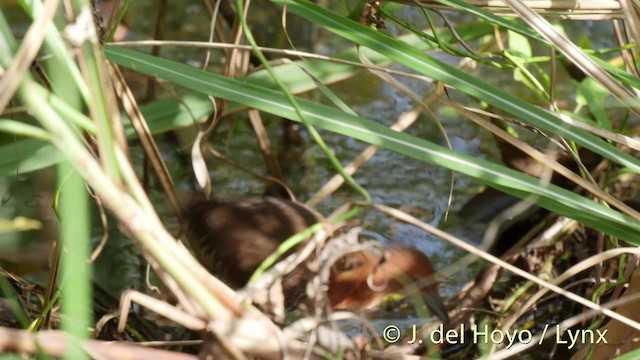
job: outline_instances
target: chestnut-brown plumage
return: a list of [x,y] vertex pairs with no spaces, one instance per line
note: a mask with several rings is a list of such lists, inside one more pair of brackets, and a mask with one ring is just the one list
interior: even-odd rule
[[412,295],[419,291],[423,299],[435,315],[447,323],[449,322],[448,313],[440,297],[432,266],[428,258],[417,249],[398,246],[391,246],[383,249],[383,256],[376,255],[375,252],[361,251],[348,254],[334,266],[330,280],[328,295],[330,303],[333,309],[354,311],[367,309],[377,306],[383,300],[386,295],[394,293],[404,293],[408,295]]
[[[235,289],[245,285],[253,273],[266,257],[273,253],[282,242],[291,236],[324,219],[319,213],[299,203],[275,198],[265,197],[216,201],[196,200],[191,202],[186,210],[190,222],[189,231],[191,244],[200,262],[210,271]],[[420,289],[423,298],[436,315],[445,322],[449,320],[444,306],[438,294],[437,285],[430,279],[433,269],[427,257],[416,249],[393,246],[383,250],[384,257],[374,252],[362,251],[347,254],[333,266],[329,281],[328,298],[332,309],[357,311],[372,308],[379,304],[386,295],[404,290],[407,285],[416,282],[427,282]],[[305,267],[301,266],[283,278],[283,291],[288,304],[299,299],[311,275]]]

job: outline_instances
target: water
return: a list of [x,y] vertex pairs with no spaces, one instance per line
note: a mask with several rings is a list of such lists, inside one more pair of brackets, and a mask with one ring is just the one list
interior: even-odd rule
[[[355,175],[356,180],[369,191],[374,201],[405,209],[424,221],[470,241],[482,239],[483,226],[471,226],[455,214],[481,187],[463,175],[456,174],[449,218],[445,221],[451,177],[450,171],[399,155],[386,149],[381,151]],[[55,178],[53,168],[15,177],[0,179],[0,195],[11,198],[0,207],[0,218],[12,218],[19,215],[40,219],[45,225],[44,230],[21,233],[0,234],[0,265],[39,281],[44,281],[51,243],[57,238],[57,221],[50,208]],[[412,101],[398,90],[369,73],[329,87],[362,117],[390,125],[403,112],[412,107]],[[109,218],[107,246],[95,264],[95,277],[99,283],[115,294],[126,288],[143,288],[144,267],[136,247],[118,228],[113,218]],[[438,270],[463,256],[464,252],[417,228],[394,220],[371,210],[362,223],[365,229],[376,234],[383,242],[414,246],[429,255]],[[231,159],[258,173],[265,173],[265,167],[246,117],[242,114],[226,118],[212,145]],[[432,105],[431,109],[451,140],[454,150],[480,158],[499,162],[499,157],[489,134],[440,105]],[[303,134],[305,144],[291,165],[289,182],[301,201],[307,200],[335,173],[322,152]],[[201,0],[190,0],[182,2],[170,2],[165,37],[169,39],[206,41],[208,35],[209,19]],[[258,196],[264,193],[264,184],[242,171],[218,160],[211,160],[209,169],[215,192],[220,196]],[[181,161],[180,151],[187,153],[194,136],[193,128],[176,132],[177,141],[164,136],[155,137],[182,196],[192,191],[194,181],[189,166]],[[128,15],[131,40],[152,38],[156,2],[139,0],[133,2]],[[314,33],[304,22],[291,17],[291,33],[298,36],[295,40],[298,47],[320,49],[329,53],[347,48],[350,44],[332,35],[318,43],[310,41]],[[368,145],[349,138],[321,131],[322,136],[344,165]],[[263,3],[257,16],[263,23],[255,23],[254,32],[265,35],[259,42],[283,45],[282,38],[274,36],[279,24],[278,14]],[[610,27],[601,22],[573,23],[569,32],[575,39],[585,33],[598,34],[594,48],[610,44]],[[524,96],[529,93],[520,85],[515,85],[509,72],[480,67],[474,75]],[[443,145],[444,141],[430,115],[423,114],[407,133]],[[162,48],[161,56],[201,67],[204,58],[203,50],[179,48]],[[150,195],[167,227],[177,233],[176,220],[158,186],[152,181]],[[343,187],[318,206],[319,210],[326,215],[348,201],[361,200],[352,190]],[[441,293],[445,296],[453,295],[476,274],[472,267],[441,283]],[[281,119],[264,115],[267,129],[276,149],[282,146],[277,140],[282,134]],[[398,77],[404,85],[420,97],[431,89],[433,85],[417,80]],[[92,241],[96,246],[102,235],[102,226],[94,209],[94,228]],[[449,95],[458,103],[477,106],[476,102],[452,90]],[[132,157],[141,174],[142,151],[133,141]],[[415,22],[420,16],[418,9],[405,8],[401,15]],[[220,71],[220,52],[214,52],[210,68],[214,71]],[[459,60],[437,52],[438,59],[454,65]],[[20,16],[20,10],[11,4],[8,8],[12,20]],[[323,103],[329,103],[318,91],[307,96]],[[162,84],[158,92],[160,97],[171,94],[171,89]],[[379,318],[376,323],[378,329],[389,321]],[[559,90],[570,94],[573,89],[560,85]],[[451,16],[454,21],[469,20],[464,16]],[[416,319],[410,318],[401,320],[410,325]],[[16,28],[16,34],[24,34],[24,29]],[[389,30],[393,35],[397,30],[391,25]],[[569,105],[574,101],[569,95]]]

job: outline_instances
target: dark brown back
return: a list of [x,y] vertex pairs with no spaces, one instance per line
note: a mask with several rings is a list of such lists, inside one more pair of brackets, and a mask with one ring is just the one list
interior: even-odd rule
[[208,270],[234,288],[239,288],[245,285],[252,274],[265,258],[275,251],[282,242],[291,236],[324,219],[319,213],[299,203],[276,198],[265,197],[263,198],[244,198],[212,201],[197,199],[191,201],[185,210],[189,221],[189,234],[190,242],[199,260]]

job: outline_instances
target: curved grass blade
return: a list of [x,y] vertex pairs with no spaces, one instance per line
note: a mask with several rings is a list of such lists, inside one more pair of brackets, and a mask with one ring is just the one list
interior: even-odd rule
[[[173,99],[164,99],[145,105],[140,108],[153,134],[158,134],[202,122],[212,110],[213,106],[206,96],[198,95],[191,93],[183,96],[180,101]],[[15,176],[44,168],[59,163],[63,158],[55,146],[42,139],[21,139],[0,146],[0,177]],[[135,137],[135,132],[131,126],[129,121],[125,121],[125,133],[130,139]]]
[[[345,38],[372,49],[424,75],[449,85],[471,96],[488,103],[529,124],[545,130],[549,133],[569,139],[611,160],[627,167],[633,172],[640,173],[640,161],[627,154],[623,153],[613,146],[593,135],[565,123],[554,115],[492,85],[486,83],[449,65],[428,56],[406,44],[330,12],[307,1],[293,0],[286,0],[287,9],[296,14]],[[271,0],[276,4],[283,5],[285,0]]]
[[[413,158],[460,172],[488,185],[522,198],[535,194],[539,195],[537,203],[550,210],[575,219],[598,230],[640,245],[640,223],[629,217],[569,191],[553,185],[546,186],[539,184],[539,180],[497,164],[454,152],[425,140],[403,133],[396,132],[378,123],[300,98],[296,98],[305,116],[315,126],[389,149]],[[172,61],[155,57],[130,50],[110,47],[106,49],[107,56],[113,62],[149,75],[157,76],[178,85],[213,96],[241,103],[263,111],[294,120],[298,120],[289,102],[281,93],[252,84],[244,80],[231,79]]]

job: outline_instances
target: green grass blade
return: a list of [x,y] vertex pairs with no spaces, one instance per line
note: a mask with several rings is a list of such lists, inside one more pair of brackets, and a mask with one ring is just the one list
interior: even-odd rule
[[[141,107],[141,111],[146,119],[152,134],[160,134],[172,130],[189,126],[202,122],[213,110],[213,106],[206,96],[192,94],[184,94],[180,100],[170,99],[163,99]],[[56,164],[63,159],[57,148],[46,141],[35,139],[21,139],[0,146],[0,177],[14,176],[18,174],[22,174],[41,169]],[[128,121],[125,121],[125,132],[130,139],[136,137],[135,132]]]
[[[448,168],[470,176],[484,183],[514,195],[524,198],[531,194],[539,194],[538,203],[551,210],[576,219],[588,225],[612,235],[640,244],[640,223],[620,213],[557,186],[546,186],[539,184],[539,180],[499,165],[454,152],[425,140],[403,133],[396,132],[380,124],[305,99],[297,98],[304,114],[314,126],[358,139],[371,144],[378,145],[416,159]],[[231,100],[267,112],[294,120],[298,120],[289,102],[281,93],[248,83],[245,79],[241,80],[231,79],[186,65],[144,54],[131,50],[110,47],[105,50],[109,59],[118,64],[212,96]]]
[[[349,20],[336,15],[328,10],[317,6],[308,1],[292,0],[286,0],[287,10],[303,17],[312,22],[361,45],[371,48],[395,61],[431,78],[449,85],[473,97],[486,102],[527,123],[547,131],[551,134],[567,138],[611,160],[627,167],[633,172],[640,173],[640,161],[627,154],[623,153],[613,146],[593,135],[565,123],[557,117],[543,109],[530,104],[513,95],[442,62],[428,56],[406,44]],[[271,0],[276,4],[283,5],[285,0]]]
[[69,359],[89,359],[88,355],[76,341],[89,340],[92,336],[90,329],[93,325],[92,314],[92,267],[89,261],[90,253],[90,212],[88,204],[88,194],[84,180],[66,160],[58,166],[58,182],[62,188],[61,202],[59,212],[62,225],[62,242],[64,249],[61,253],[61,265],[62,311],[63,317],[62,328],[74,337],[69,343],[64,358]]

